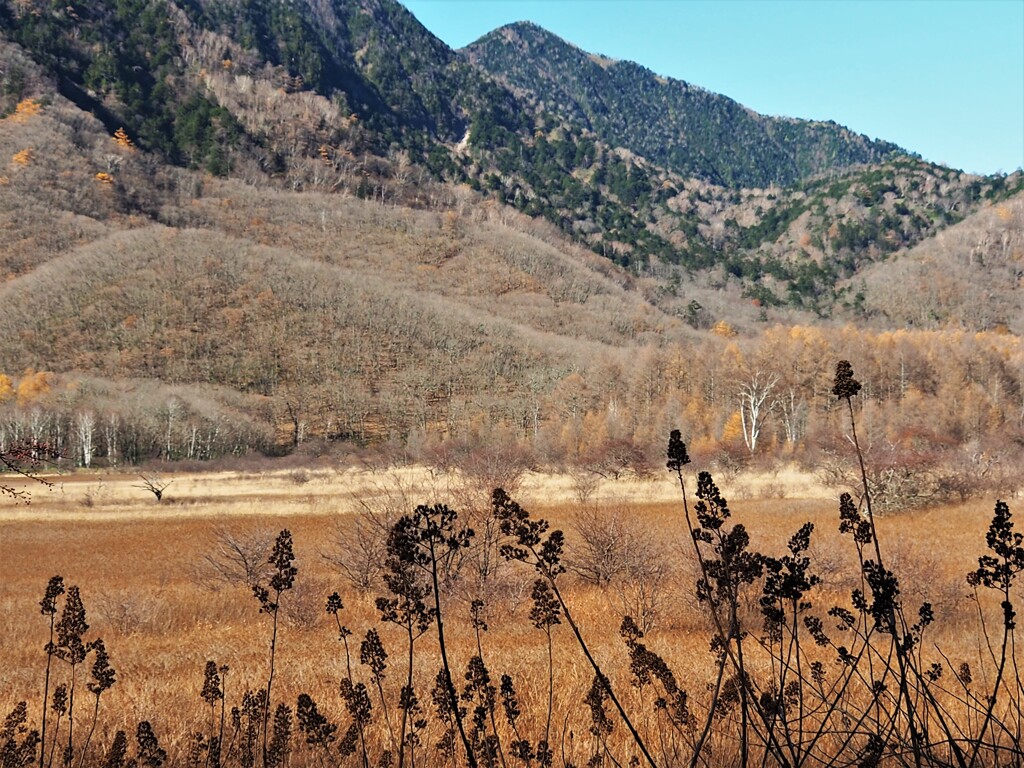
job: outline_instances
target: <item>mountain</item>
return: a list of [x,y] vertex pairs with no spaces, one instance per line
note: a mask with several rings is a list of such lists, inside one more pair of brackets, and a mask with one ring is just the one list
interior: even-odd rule
[[199,0],[179,4],[197,31],[221,34],[245,51],[257,53],[265,64],[282,68],[290,89],[309,90],[342,103],[342,112],[354,114],[384,134],[384,140],[397,140],[400,134],[419,133],[441,141],[459,141],[476,112],[483,110],[514,112],[517,107],[514,100],[425,29],[403,6],[390,0],[363,0],[359,2],[314,2],[310,0],[286,4],[265,0],[250,2]]
[[[274,153],[267,161],[281,168],[296,153],[315,153],[318,139],[336,143],[347,138],[345,119],[353,116],[369,124],[359,137],[379,151],[398,138],[423,134],[444,142],[460,139],[475,110],[512,110],[507,96],[430,34],[400,5],[389,0],[339,3],[212,0],[115,0],[111,2],[84,0],[61,6],[35,0],[0,3],[0,18],[7,38],[23,47],[56,82],[61,93],[100,118],[112,133],[120,125],[140,147],[160,151],[171,162],[227,173],[236,149],[242,154],[269,149]],[[281,106],[266,102],[268,88],[302,95],[316,113],[300,117],[300,146],[277,147],[276,129],[264,121]],[[257,107],[270,112],[263,120],[250,113]]]
[[[105,436],[104,460],[189,459],[294,449],[321,440],[381,446],[440,461],[454,439],[468,451],[503,433],[544,461],[630,462],[681,417],[708,447],[738,450],[735,384],[758,361],[817,393],[828,391],[808,372],[849,337],[818,329],[849,322],[870,349],[872,327],[970,330],[1009,369],[1024,322],[1018,297],[1024,175],[971,176],[833,126],[757,116],[726,98],[582,52],[535,27],[515,24],[460,52],[450,50],[391,0],[80,0],[0,0],[0,439],[29,434],[75,450],[89,424]],[[805,440],[829,405],[820,399],[800,405],[795,396],[775,442]],[[630,126],[646,121],[665,142],[630,134]],[[991,408],[1021,400],[1009,383]],[[788,336],[773,324],[816,326]]]
[[569,122],[584,127],[610,146],[622,147],[685,177],[697,177],[730,187],[786,186],[822,173],[881,160],[906,152],[890,142],[874,141],[831,122],[818,122],[762,116],[727,98],[691,84],[659,76],[634,62],[610,60],[581,50],[532,23],[517,23],[497,29],[464,49],[468,59],[544,111],[550,112]]
[[[60,7],[37,0],[0,2],[4,33],[40,74],[28,79],[21,64],[4,71],[4,110],[9,112],[40,78],[63,96],[164,163],[228,176],[282,180],[293,188],[347,190],[364,197],[415,205],[445,196],[444,185],[463,183],[531,216],[543,216],[577,242],[625,267],[643,272],[655,264],[670,264],[691,272],[721,267],[766,301],[829,313],[836,297],[823,290],[883,254],[918,242],[987,202],[1021,189],[1021,177],[982,179],[925,163],[888,143],[871,141],[834,124],[761,117],[723,96],[658,76],[630,62],[612,62],[579,50],[533,25],[521,24],[499,29],[461,53],[447,49],[394,0],[361,0],[357,2],[196,0],[87,0]],[[914,165],[915,188],[927,191],[883,210],[873,204],[874,175],[897,176]],[[815,246],[794,248],[786,232],[806,219],[808,197],[826,198],[807,228],[791,233]],[[840,206],[835,193],[865,187],[865,193]],[[942,190],[941,202],[927,190]]]
[[1024,196],[1018,195],[1001,203],[984,208],[910,249],[900,258],[877,263],[859,273],[853,284],[862,295],[863,311],[868,318],[891,327],[935,329],[944,328],[995,328],[1020,332],[1019,320],[1024,316],[1024,300],[1020,294],[1024,282]]
[[[271,0],[86,0],[62,6],[35,0],[1,0],[6,66],[2,72],[2,114],[13,114],[20,103],[59,95],[146,156],[146,169],[119,156],[93,161],[106,176],[124,209],[158,220],[171,167],[309,190],[344,190],[361,197],[420,207],[450,198],[451,184],[460,184],[533,217],[544,217],[576,242],[641,275],[670,265],[688,275],[721,273],[715,281],[738,281],[746,298],[828,316],[842,307],[857,309],[843,285],[861,269],[924,240],[982,207],[1024,190],[1024,176],[977,177],[925,162],[889,143],[868,140],[834,124],[764,117],[698,87],[657,76],[639,65],[588,54],[530,23],[503,27],[458,53],[447,48],[394,0],[276,3]],[[7,271],[39,260],[40,254],[11,257]],[[84,194],[60,181],[56,187],[74,199]]]
[[[607,61],[587,54],[533,25],[505,26],[458,55],[429,33],[399,4],[390,0],[352,2],[197,0],[83,0],[60,7],[39,0],[7,1],[0,6],[0,17],[11,40],[21,45],[55,78],[61,93],[98,116],[112,133],[120,124],[141,147],[158,150],[172,161],[223,172],[232,148],[274,147],[273,164],[284,166],[296,149],[305,154],[345,140],[342,121],[354,115],[370,129],[361,136],[379,153],[395,142],[429,153],[431,142],[457,143],[475,123],[479,145],[484,138],[493,149],[495,125],[529,143],[539,117],[549,115],[611,147],[622,147],[682,177],[699,177],[728,187],[786,185],[820,173],[875,161],[901,152],[892,144],[871,141],[833,124],[761,117],[729,99],[680,82],[664,79],[633,63]],[[260,83],[325,99],[318,116],[335,125],[304,126],[303,146],[277,147],[272,127],[250,115],[253,105],[237,95],[240,80],[258,89]]]

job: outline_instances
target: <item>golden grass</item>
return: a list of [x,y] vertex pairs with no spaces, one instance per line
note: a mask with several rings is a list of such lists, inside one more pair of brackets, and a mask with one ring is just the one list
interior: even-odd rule
[[[228,705],[238,705],[243,689],[265,686],[270,624],[245,588],[214,584],[197,576],[196,563],[212,548],[216,531],[293,531],[300,587],[283,599],[307,603],[310,618],[285,623],[281,633],[275,698],[290,702],[306,691],[336,720],[345,720],[337,692],[345,661],[332,618],[322,611],[327,593],[340,591],[346,606],[341,620],[355,632],[350,642],[357,659],[359,642],[368,628],[377,626],[391,656],[387,684],[396,699],[404,667],[400,633],[379,622],[372,595],[355,592],[320,554],[338,546],[335,519],[356,512],[357,502],[398,484],[413,498],[444,501],[451,479],[416,468],[379,472],[327,469],[249,473],[224,472],[170,476],[164,503],[157,504],[133,475],[83,473],[53,478],[51,490],[34,487],[31,505],[5,504],[0,511],[0,612],[5,624],[0,640],[0,710],[28,699],[32,718],[38,723],[47,621],[37,608],[48,579],[55,573],[80,586],[91,626],[86,638],[103,637],[119,679],[102,701],[97,743],[107,745],[118,727],[133,733],[136,721],[148,718],[173,755],[182,750],[190,732],[203,728],[209,713],[199,696],[206,659],[228,665]],[[878,520],[887,555],[903,578],[908,606],[929,598],[936,604],[937,628],[932,636],[954,660],[976,658],[978,638],[963,628],[974,626],[964,576],[982,552],[992,504],[980,502]],[[708,627],[693,598],[694,565],[683,526],[677,487],[669,480],[603,482],[590,499],[596,505],[625,510],[639,525],[653,532],[671,554],[671,570],[664,583],[664,608],[646,642],[664,656],[700,708],[715,666],[708,650]],[[856,571],[849,543],[838,539],[835,495],[807,478],[796,478],[799,498],[741,498],[731,504],[735,521],[747,525],[755,548],[780,556],[789,537],[808,519],[817,525],[811,554],[822,564],[820,604],[847,603]],[[518,570],[512,580],[524,585],[488,607],[484,651],[495,683],[502,673],[513,674],[523,703],[525,730],[538,734],[546,700],[546,647],[543,634],[528,621],[530,572]],[[622,604],[615,591],[585,584],[566,576],[568,598],[588,642],[629,706],[645,712],[629,684],[628,657],[618,633]],[[557,729],[586,734],[587,714],[581,703],[593,676],[564,625],[556,628]],[[575,540],[572,524],[578,506],[571,477],[529,475],[517,495],[526,509],[566,529],[570,550]],[[465,602],[451,597],[447,624],[457,675],[476,649]],[[417,683],[425,708],[438,657],[431,633],[418,641]],[[722,485],[749,489],[779,478],[738,477]],[[356,676],[370,684],[365,668],[356,664]],[[579,735],[573,748],[585,751]]]

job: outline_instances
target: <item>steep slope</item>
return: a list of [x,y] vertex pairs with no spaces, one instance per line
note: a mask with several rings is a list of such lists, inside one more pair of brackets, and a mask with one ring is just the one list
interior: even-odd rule
[[[265,0],[180,0],[83,0],[59,6],[37,0],[0,2],[0,27],[5,37],[18,44],[51,76],[62,94],[99,118],[111,133],[122,126],[139,147],[157,151],[173,163],[226,174],[238,160],[270,147],[273,156],[262,160],[269,171],[287,167],[296,156],[316,155],[319,143],[335,144],[348,138],[344,120],[352,116],[369,126],[345,145],[366,144],[380,152],[395,141],[427,151],[427,140],[458,141],[475,113],[487,110],[506,122],[519,113],[512,96],[456,56],[393,0],[321,3],[310,0],[287,4]],[[300,96],[318,95],[328,102],[304,117],[289,146],[282,145],[271,99],[261,103],[271,111],[260,123],[225,107],[211,81],[219,76],[233,87],[250,93],[262,83]],[[21,85],[8,83],[8,94]]]
[[901,259],[879,264],[862,272],[852,284],[862,295],[861,308],[868,318],[890,327],[925,328],[957,328],[973,332],[990,329],[1008,330],[1018,335],[1024,333],[1024,198],[1022,194],[980,211],[911,249]]
[[3,234],[3,246],[0,250],[0,276],[7,279],[30,272],[33,268],[69,250],[121,229],[140,226],[158,215],[161,208],[181,196],[192,198],[202,180],[162,161],[159,155],[142,151],[126,139],[120,143],[99,120],[59,94],[56,81],[16,45],[0,39],[0,88],[5,95],[0,113],[0,228]]
[[472,116],[480,110],[501,110],[512,116],[518,110],[511,96],[458,58],[445,44],[431,34],[402,6],[393,0],[360,0],[356,2],[321,2],[306,0],[286,5],[268,0],[202,0],[178,3],[196,27],[207,32],[218,32],[246,50],[258,53],[266,63],[282,69],[290,90],[310,89],[326,97],[342,100],[342,112],[354,114],[393,141],[406,132],[422,133],[443,141],[461,140]]
[[534,101],[539,107],[585,127],[606,143],[628,149],[683,176],[701,178],[729,187],[788,185],[822,172],[881,160],[904,151],[892,143],[871,140],[835,124],[760,116],[728,98],[686,83],[662,77],[633,62],[609,60],[583,51],[531,23],[518,23],[498,29],[465,48],[464,55],[502,82]]
[[[1024,175],[978,177],[905,156],[876,165],[851,169],[845,174],[813,180],[787,189],[745,190],[730,197],[690,189],[671,203],[681,212],[698,212],[702,222],[693,241],[704,266],[719,265],[727,278],[740,280],[748,297],[767,306],[789,305],[809,309],[822,316],[837,314],[853,319],[860,310],[859,300],[847,279],[875,263],[900,258],[905,250],[940,234],[947,227],[1024,189]],[[701,199],[711,197],[712,206]]]

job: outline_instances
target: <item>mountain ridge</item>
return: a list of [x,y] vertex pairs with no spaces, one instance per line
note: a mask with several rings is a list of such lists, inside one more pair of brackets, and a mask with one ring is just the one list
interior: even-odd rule
[[[812,336],[817,349],[840,349],[853,335],[874,344],[870,329],[905,324],[928,331],[921,348],[945,345],[944,328],[955,326],[1010,355],[1024,327],[1017,266],[1024,261],[1024,174],[972,176],[901,153],[876,163],[831,168],[786,185],[740,186],[678,171],[494,78],[442,44],[391,0],[280,3],[215,0],[83,0],[58,7],[40,0],[0,1],[0,274],[0,432],[41,431],[55,441],[76,440],[76,418],[88,412],[133,446],[130,460],[192,458],[205,439],[205,458],[245,451],[290,451],[309,441],[398,446],[423,459],[453,439],[471,444],[505,432],[543,461],[593,461],[605,448],[631,461],[678,419],[715,450],[739,452],[735,383],[758,364],[774,370]],[[809,135],[798,121],[763,123],[722,96],[747,118],[774,154],[765,126],[799,144]],[[655,96],[665,87],[652,72],[586,56],[594,67],[641,79]],[[776,446],[805,440],[792,412],[777,424]],[[827,420],[827,402],[816,396],[799,406],[811,424]],[[950,274],[941,291],[923,291],[935,263]],[[858,360],[886,378],[883,362],[858,352]],[[1009,383],[991,408],[1020,397]],[[958,305],[958,297],[985,304],[982,311]],[[619,97],[595,88],[605,105]],[[792,335],[779,327],[816,326]],[[911,317],[906,296],[921,298]]]
[[[56,9],[38,0],[3,1],[0,10],[11,27],[3,33],[35,60],[33,81],[66,95],[99,118],[110,135],[116,123],[153,164],[158,162],[307,189],[328,188],[413,206],[447,193],[445,185],[462,184],[532,216],[542,216],[585,247],[641,274],[664,262],[692,272],[722,267],[760,300],[829,312],[837,299],[821,292],[882,256],[920,241],[987,203],[1024,189],[1023,177],[975,177],[931,164],[831,123],[762,117],[727,97],[657,75],[636,63],[601,60],[531,23],[501,27],[459,53],[451,50],[394,0],[280,3],[225,0],[87,0]],[[24,66],[14,61],[4,74],[2,112],[9,114],[28,91]],[[126,203],[152,217],[160,193],[121,190],[130,174],[105,172]],[[680,134],[687,146],[661,140],[666,132]],[[140,163],[114,157],[120,171]],[[80,40],[75,19],[91,21]],[[889,158],[884,163],[862,164],[875,153]],[[763,186],[736,187],[737,179],[755,180]],[[645,128],[639,135],[619,136],[629,126]],[[509,44],[526,53],[509,58]],[[509,65],[495,74],[495,58]]]
[[[507,85],[583,123],[611,144],[625,146],[685,176],[700,176],[718,184],[746,186],[788,185],[827,169],[880,160],[906,151],[889,142],[873,141],[833,122],[765,117],[729,98],[686,82],[658,75],[640,64],[624,60],[595,61],[593,55],[528,21],[502,26],[461,50],[468,58]],[[712,161],[706,156],[713,142],[726,161]],[[785,151],[787,142],[806,149],[796,153]],[[644,126],[639,135],[629,129],[630,124]],[[628,98],[639,93],[638,103],[630,104]],[[828,166],[823,153],[834,153]],[[729,127],[717,131],[711,122]]]

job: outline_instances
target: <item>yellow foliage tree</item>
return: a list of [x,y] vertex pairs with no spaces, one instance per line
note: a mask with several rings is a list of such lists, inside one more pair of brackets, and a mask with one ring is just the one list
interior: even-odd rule
[[724,337],[732,337],[737,335],[735,328],[725,321],[720,319],[711,329],[711,333],[717,336]]
[[709,409],[699,396],[693,395],[686,403],[683,409],[683,419],[691,434],[705,434],[708,430],[708,425],[707,421],[709,413]]
[[734,411],[723,426],[722,439],[722,443],[731,446],[737,447],[743,444],[743,425],[741,413],[738,411]]
[[115,143],[121,148],[129,150],[134,150],[135,146],[123,127],[119,127],[112,137]]
[[32,148],[27,148],[15,153],[12,157],[12,162],[22,166],[28,166],[34,159],[34,153]]
[[22,406],[30,404],[50,391],[50,382],[52,374],[45,371],[37,371],[28,368],[17,387],[17,405]]
[[598,455],[603,447],[609,440],[609,434],[607,420],[602,414],[589,412],[583,417],[582,428],[573,434],[577,437],[575,449],[578,453],[585,454]]
[[0,403],[3,403],[10,399],[14,394],[14,390],[12,380],[7,375],[0,373]]
[[583,435],[582,422],[566,421],[563,425],[560,431],[559,438],[559,443],[565,453],[574,459],[578,458],[582,449],[582,441]]
[[[712,456],[718,448],[716,441],[710,436],[704,435],[693,438],[686,443],[689,449],[689,453],[694,457],[708,457]],[[703,461],[708,459],[702,458]]]
[[19,102],[10,118],[11,121],[17,123],[23,123],[32,117],[40,113],[43,108],[39,101],[29,98]]
[[101,183],[106,184],[112,184],[114,180],[113,176],[108,173],[104,172],[99,172],[95,175],[95,179]]

